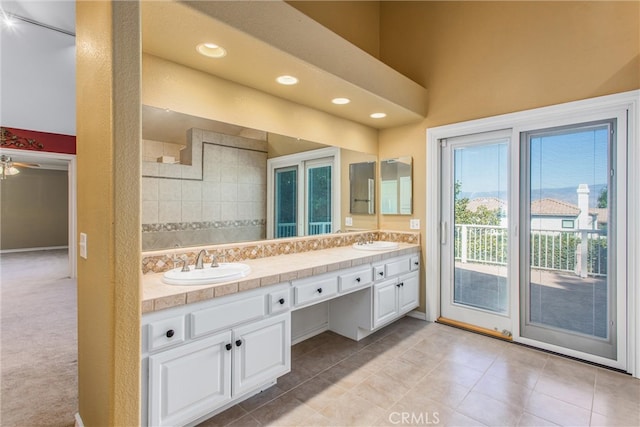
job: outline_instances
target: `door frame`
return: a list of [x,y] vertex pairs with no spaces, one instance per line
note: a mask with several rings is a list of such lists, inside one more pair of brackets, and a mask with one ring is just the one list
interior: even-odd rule
[[[427,168],[426,221],[427,229],[440,231],[440,202],[441,198],[440,183],[441,170],[440,163],[440,140],[456,136],[488,132],[501,129],[512,128],[516,136],[527,129],[544,127],[542,124],[565,118],[575,117],[576,122],[585,122],[584,118],[596,112],[627,110],[627,127],[623,135],[627,134],[627,210],[626,214],[628,219],[626,248],[628,260],[626,272],[626,353],[621,359],[626,359],[626,365],[623,369],[635,376],[640,378],[640,299],[640,221],[636,219],[640,217],[640,139],[638,129],[640,122],[640,90],[632,91],[523,111],[427,129],[426,138],[426,164]],[[440,315],[440,237],[439,232],[425,242],[426,299],[427,320],[436,321]],[[514,316],[514,332],[520,331],[519,316]],[[512,298],[512,305],[519,304],[519,298]],[[521,338],[514,334],[514,340]],[[519,215],[513,211],[510,215]]]
[[76,186],[77,167],[76,154],[68,154],[51,152],[3,148],[0,151],[8,156],[24,158],[33,163],[42,163],[49,159],[54,160],[61,160],[67,162],[68,184],[68,256],[69,260],[68,265],[69,277],[73,279],[77,277],[77,244],[76,240],[77,222],[77,184]]

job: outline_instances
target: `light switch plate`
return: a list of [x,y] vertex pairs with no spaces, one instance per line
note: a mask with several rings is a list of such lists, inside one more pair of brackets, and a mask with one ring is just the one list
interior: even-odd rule
[[80,233],[79,246],[80,257],[87,259],[87,237],[86,233]]
[[410,229],[415,230],[419,230],[420,228],[420,220],[418,219],[410,219]]
[[353,221],[352,217],[345,217],[345,226],[351,226],[353,225]]

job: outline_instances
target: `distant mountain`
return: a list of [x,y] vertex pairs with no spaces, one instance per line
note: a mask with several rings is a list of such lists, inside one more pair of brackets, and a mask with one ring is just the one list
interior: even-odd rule
[[[531,198],[534,201],[539,199],[550,198],[566,202],[575,205],[578,203],[577,186],[576,187],[554,188],[547,188],[535,191]],[[462,192],[460,196],[465,197],[470,199],[488,197],[494,197],[499,199],[506,200],[507,196],[506,192],[493,191],[495,192]],[[590,194],[589,195],[589,207],[593,208],[597,207],[597,200],[602,189],[608,186],[605,184],[589,185]]]

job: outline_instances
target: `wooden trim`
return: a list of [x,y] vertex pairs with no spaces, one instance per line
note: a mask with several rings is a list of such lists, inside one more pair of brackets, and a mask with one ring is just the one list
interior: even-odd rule
[[436,322],[455,327],[473,332],[482,334],[507,341],[513,341],[512,336],[504,336],[501,332],[485,328],[459,321],[445,318],[439,317]]

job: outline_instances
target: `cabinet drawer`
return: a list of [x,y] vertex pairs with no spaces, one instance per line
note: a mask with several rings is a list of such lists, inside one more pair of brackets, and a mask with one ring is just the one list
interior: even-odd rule
[[410,259],[410,267],[411,271],[414,271],[419,270],[420,265],[419,256],[415,255],[417,256],[412,256]]
[[149,323],[147,327],[148,345],[148,351],[153,351],[176,344],[181,343],[185,341],[185,325],[184,316],[177,316],[171,318]]
[[290,295],[290,289],[288,288],[275,292],[271,292],[268,296],[268,304],[270,314],[281,312],[288,310],[291,306]]
[[409,272],[410,268],[409,258],[405,258],[400,260],[391,262],[385,264],[385,276],[390,277]]
[[373,273],[371,268],[367,267],[367,268],[348,273],[342,274],[338,277],[339,289],[340,292],[344,292],[349,290],[358,288],[371,283],[373,280]]
[[334,295],[337,293],[338,285],[336,276],[316,280],[309,283],[295,285],[294,288],[295,304],[300,305],[317,300],[321,300]]
[[232,326],[242,322],[260,318],[266,315],[265,295],[257,295],[222,304],[211,308],[198,311],[190,314],[191,326],[191,333],[192,337],[202,336],[211,332]]

